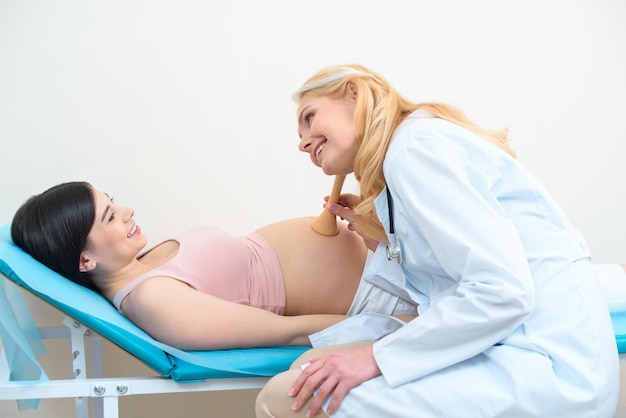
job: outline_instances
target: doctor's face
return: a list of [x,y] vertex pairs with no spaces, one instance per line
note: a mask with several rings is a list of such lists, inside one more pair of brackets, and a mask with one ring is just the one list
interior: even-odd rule
[[321,167],[325,174],[331,175],[350,174],[353,170],[354,159],[359,148],[359,144],[355,137],[353,122],[353,117],[355,106],[354,99],[349,96],[338,99],[333,99],[326,97],[306,94],[301,100],[297,111],[298,125],[298,133],[300,137],[299,150],[308,153],[314,165]]

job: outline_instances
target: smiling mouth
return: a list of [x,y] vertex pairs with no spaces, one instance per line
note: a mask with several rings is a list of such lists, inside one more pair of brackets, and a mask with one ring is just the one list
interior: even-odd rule
[[138,225],[134,224],[130,231],[127,235],[128,239],[129,238],[137,231],[137,226]]
[[323,142],[323,143],[319,145],[315,151],[315,158],[319,165],[320,164],[321,164],[319,160],[319,156],[321,152],[325,147],[326,146],[326,142]]

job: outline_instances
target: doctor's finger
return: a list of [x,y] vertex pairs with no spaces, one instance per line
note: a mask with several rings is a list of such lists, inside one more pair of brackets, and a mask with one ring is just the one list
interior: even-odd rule
[[315,394],[307,412],[307,416],[315,416],[318,412],[323,406],[327,399],[332,395],[334,396],[333,392],[337,386],[337,379],[330,375],[318,388]]
[[352,209],[356,206],[357,206],[360,201],[360,197],[356,195],[352,194],[342,194],[339,198],[337,203],[345,207]]
[[352,388],[348,385],[343,384],[340,382],[336,386],[332,394],[327,410],[328,415],[332,415],[339,407],[342,401],[349,391]]
[[[336,203],[344,207],[353,208],[359,203],[360,199],[357,195],[347,193],[345,194],[341,194],[339,197],[338,201]],[[328,195],[324,197],[324,202],[328,202],[330,196]]]
[[320,367],[320,363],[311,362],[300,374],[289,391],[289,395],[296,397],[296,399],[293,405],[293,409],[297,410],[301,408],[313,394],[316,389],[321,383],[323,381],[320,375],[315,373]]
[[352,209],[348,208],[346,208],[338,204],[332,204],[328,205],[328,210],[335,215],[340,217],[342,220],[346,220],[351,223],[354,221],[354,215]]

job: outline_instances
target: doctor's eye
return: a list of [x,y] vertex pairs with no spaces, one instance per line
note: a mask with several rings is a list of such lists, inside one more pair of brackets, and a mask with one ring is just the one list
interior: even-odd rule
[[312,112],[305,114],[304,120],[306,124],[306,125],[310,127],[312,119],[313,119],[314,113]]

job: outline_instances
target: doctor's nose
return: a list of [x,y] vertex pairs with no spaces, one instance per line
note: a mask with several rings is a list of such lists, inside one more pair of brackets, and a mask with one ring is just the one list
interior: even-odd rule
[[310,153],[311,149],[312,143],[309,136],[302,135],[300,140],[298,148],[301,152]]

